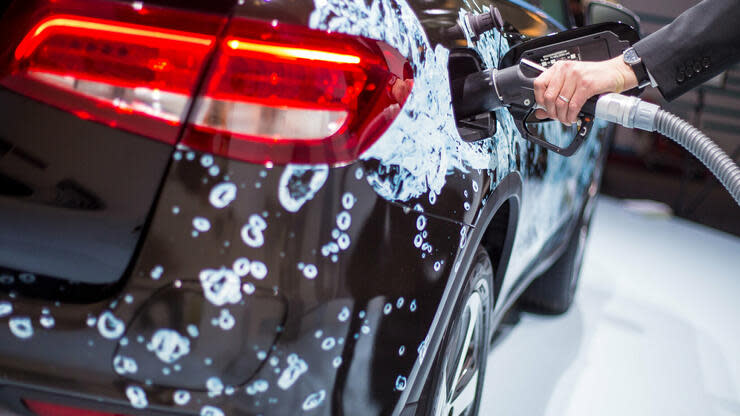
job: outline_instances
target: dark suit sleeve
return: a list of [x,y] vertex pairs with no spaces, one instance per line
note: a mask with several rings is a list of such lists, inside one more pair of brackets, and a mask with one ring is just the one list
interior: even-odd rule
[[740,60],[740,0],[705,0],[678,16],[675,21],[636,43],[634,47],[658,85],[658,87],[665,99],[671,100],[706,81]]

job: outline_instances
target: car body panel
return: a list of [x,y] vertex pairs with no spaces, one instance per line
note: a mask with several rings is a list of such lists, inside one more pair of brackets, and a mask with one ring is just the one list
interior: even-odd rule
[[[90,123],[75,116],[7,91],[0,91],[0,99],[5,107],[0,114],[0,139],[4,150],[0,151],[0,198],[0,274],[30,273],[27,278],[47,286],[50,293],[60,294],[51,282],[58,278],[61,284],[78,283],[91,285],[103,290],[123,277],[134,254],[169,161],[172,147],[105,126]],[[4,282],[22,292],[25,283],[19,279],[13,283]],[[95,301],[81,298],[76,301]]]
[[[507,110],[499,110],[496,136],[470,144],[462,140],[455,125],[449,90],[448,55],[459,42],[432,43],[427,33],[435,30],[431,20],[417,18],[429,8],[401,0],[271,2],[238,2],[234,15],[309,26],[315,29],[363,36],[387,42],[408,58],[414,71],[414,87],[396,120],[360,160],[343,166],[247,164],[180,147],[173,153],[135,265],[115,296],[87,305],[58,304],[21,295],[0,293],[0,308],[5,307],[0,364],[3,383],[72,395],[103,398],[110,404],[138,408],[133,413],[168,409],[195,414],[288,414],[298,409],[317,414],[400,413],[405,404],[414,402],[448,320],[472,254],[498,208],[510,200],[515,221],[507,250],[512,254],[500,265],[504,299],[533,276],[527,272],[546,250],[567,236],[557,234],[581,208],[601,147],[596,127],[582,149],[570,159],[555,155],[521,138]],[[472,45],[485,67],[494,67],[509,46],[491,32]],[[555,144],[564,144],[574,132],[553,122],[538,127]],[[470,2],[446,7],[448,12],[483,11],[487,5]],[[498,301],[498,315],[506,302]],[[46,345],[62,345],[48,352]]]

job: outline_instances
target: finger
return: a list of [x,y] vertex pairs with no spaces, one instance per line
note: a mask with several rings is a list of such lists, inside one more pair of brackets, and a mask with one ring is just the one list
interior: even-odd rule
[[553,70],[547,70],[537,77],[534,82],[534,88],[535,100],[539,105],[544,107],[544,97],[545,91],[549,83],[552,76]]
[[548,118],[548,116],[545,110],[541,109],[537,109],[535,112],[535,115],[539,120],[546,119]]
[[588,90],[584,88],[579,88],[574,93],[568,106],[568,110],[566,118],[568,122],[573,123],[577,121],[580,112],[582,107],[586,101],[590,98],[590,94]]
[[550,118],[557,119],[556,101],[564,82],[564,78],[563,69],[561,65],[556,64],[553,68],[554,72],[549,82],[544,95],[544,105]]
[[570,124],[568,117],[569,105],[576,89],[576,84],[577,82],[573,73],[566,73],[564,77],[564,83],[556,101],[556,107],[557,119],[566,124]]

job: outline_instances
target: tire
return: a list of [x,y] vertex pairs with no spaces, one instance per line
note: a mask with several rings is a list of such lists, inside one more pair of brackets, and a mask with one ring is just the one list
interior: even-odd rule
[[569,239],[566,249],[559,259],[546,271],[532,282],[522,295],[520,299],[520,305],[527,311],[541,314],[558,315],[568,311],[573,302],[581,271],[586,244],[590,226],[591,215],[595,198],[590,198],[579,215],[576,226]]
[[424,402],[420,414],[430,416],[473,416],[478,414],[485,375],[489,343],[491,308],[493,304],[492,294],[493,282],[493,268],[487,252],[479,245],[465,281],[464,286],[453,311],[452,319],[445,333],[425,388]]

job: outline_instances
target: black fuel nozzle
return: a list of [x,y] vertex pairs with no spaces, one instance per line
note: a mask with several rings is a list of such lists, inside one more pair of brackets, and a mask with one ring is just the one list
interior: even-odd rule
[[466,13],[459,23],[445,30],[445,36],[454,39],[461,39],[465,38],[465,31],[463,24],[469,28],[471,38],[476,39],[482,34],[495,28],[503,32],[504,21],[500,12],[496,7],[492,7],[488,12],[478,14]]
[[538,106],[535,99],[534,90],[534,82],[538,75],[545,71],[544,67],[527,59],[521,59],[520,64],[500,69],[490,69],[468,75],[452,82],[453,109],[457,120],[468,118],[482,113],[507,108],[512,117],[517,128],[523,137],[563,156],[569,156],[575,153],[585,139],[592,126],[595,112],[596,97],[589,99],[583,106],[579,115],[578,129],[574,138],[568,146],[562,148],[531,132],[528,123],[535,122],[531,117]]
[[465,118],[504,107],[534,108],[536,106],[534,94],[534,80],[545,68],[523,58],[520,64],[501,69],[490,69],[471,74],[459,79],[453,80],[452,85],[453,108],[457,119]]

